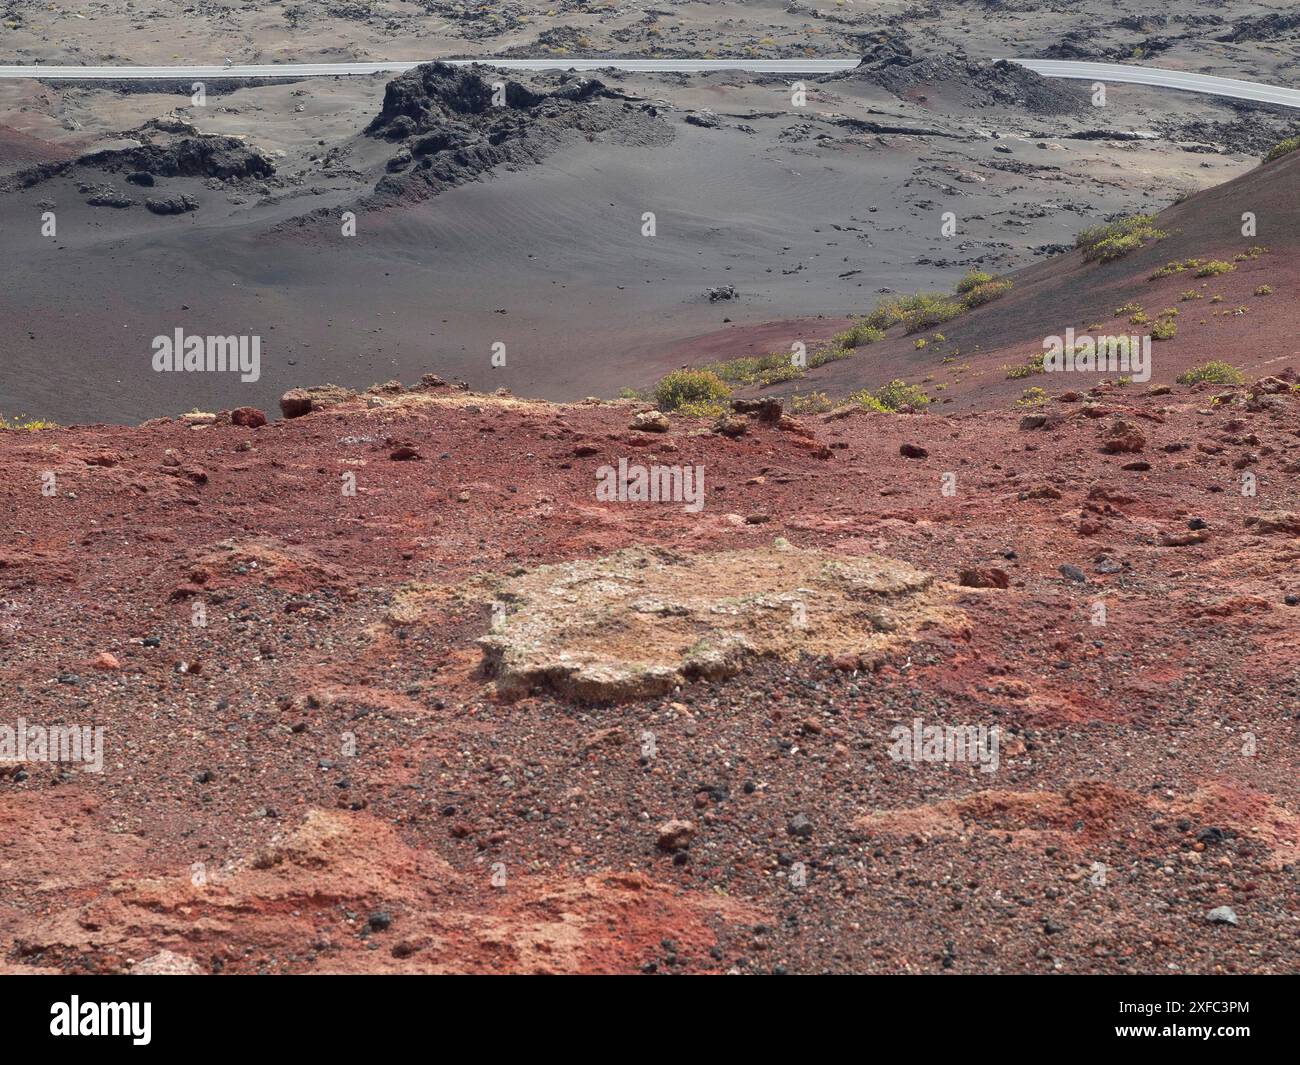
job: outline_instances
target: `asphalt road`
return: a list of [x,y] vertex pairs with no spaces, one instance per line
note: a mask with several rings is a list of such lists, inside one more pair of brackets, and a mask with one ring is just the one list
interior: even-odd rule
[[[0,78],[40,78],[50,80],[206,80],[238,78],[294,78],[399,73],[420,65],[421,61],[398,62],[131,67],[127,66],[0,66]],[[1044,76],[1141,85],[1187,91],[1296,108],[1300,108],[1300,90],[1214,76],[1135,65],[1067,61],[1010,59]],[[804,75],[833,73],[853,69],[860,62],[857,58],[760,60],[746,59],[506,59],[444,60],[457,66],[481,62],[504,70],[560,70],[591,71],[613,68],[629,72],[704,73],[721,70]]]
[[1255,82],[1163,69],[1130,65],[1067,61],[1013,59],[1012,61],[1045,76],[1107,82],[1139,84],[1300,108],[1300,90],[1273,86]]

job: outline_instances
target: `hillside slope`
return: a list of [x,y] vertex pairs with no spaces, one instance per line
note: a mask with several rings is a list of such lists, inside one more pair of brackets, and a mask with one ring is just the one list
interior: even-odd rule
[[[1020,395],[1025,386],[1039,386],[1054,394],[1088,387],[1111,374],[1037,374],[1027,378],[1007,378],[1007,370],[1044,351],[1044,339],[1072,328],[1079,334],[1145,334],[1151,327],[1129,321],[1138,306],[1153,321],[1167,308],[1177,308],[1175,337],[1153,343],[1152,383],[1171,383],[1191,366],[1215,359],[1227,360],[1252,375],[1266,374],[1300,354],[1293,307],[1300,292],[1300,151],[1261,166],[1221,186],[1202,191],[1156,215],[1155,225],[1166,235],[1113,262],[1087,262],[1077,249],[1007,275],[1014,285],[1005,296],[932,329],[911,336],[896,326],[885,341],[861,349],[856,357],[813,369],[795,390],[820,389],[838,397],[900,377],[925,386],[935,399],[955,410],[992,408]],[[1197,278],[1195,267],[1152,279],[1169,262],[1221,260],[1232,265],[1231,272]],[[1243,214],[1255,216],[1255,236],[1243,236]],[[916,349],[917,336],[929,338],[924,349]],[[1272,293],[1256,294],[1265,285]]]

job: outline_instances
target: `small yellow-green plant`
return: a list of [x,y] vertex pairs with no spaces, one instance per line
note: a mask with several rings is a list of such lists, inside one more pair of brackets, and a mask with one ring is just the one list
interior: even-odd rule
[[1263,163],[1269,163],[1300,148],[1300,136],[1284,139],[1270,149],[1263,159]]
[[900,379],[895,379],[876,391],[875,399],[888,410],[895,411],[910,407],[918,407],[926,405],[930,402],[929,396],[918,386],[908,384]]
[[810,414],[826,412],[833,408],[834,404],[825,391],[818,391],[804,394],[796,394],[791,397],[791,410],[796,414]]
[[849,400],[871,411],[879,413],[891,413],[888,409],[879,401],[871,391],[864,389],[850,394]]
[[1171,339],[1177,334],[1177,323],[1171,318],[1163,317],[1156,320],[1151,329],[1151,335],[1152,339],[1162,341]]
[[1155,215],[1139,214],[1115,220],[1110,223],[1085,229],[1076,236],[1075,246],[1081,250],[1086,262],[1110,262],[1123,257],[1143,246],[1146,241],[1158,241],[1169,235],[1155,226]]
[[655,399],[660,411],[681,411],[685,413],[712,413],[723,410],[722,403],[731,395],[731,388],[715,373],[709,370],[684,369],[671,372],[660,380],[655,389]]
[[1199,277],[1211,277],[1220,275],[1235,270],[1235,266],[1231,263],[1221,260],[1211,260],[1202,263],[1196,271],[1194,276]]
[[835,335],[832,340],[833,345],[849,350],[880,341],[885,335],[882,329],[868,324],[864,321],[859,321],[848,329]]
[[25,415],[19,415],[10,420],[0,414],[0,429],[23,431],[38,431],[59,428],[58,424],[50,420],[29,418]]
[[917,293],[913,296],[904,298],[901,302],[902,315],[901,319],[907,333],[921,332],[953,319],[967,310],[964,304],[941,293]]
[[1244,384],[1244,376],[1239,369],[1223,360],[1214,360],[1192,367],[1176,379],[1183,384],[1192,384],[1202,381],[1206,381],[1217,384]]
[[1020,379],[1045,372],[1045,353],[1037,353],[1032,355],[1027,363],[1022,365],[1006,368],[1006,375],[1008,379]]
[[964,291],[962,301],[969,309],[984,305],[1002,296],[1013,287],[1013,282],[1003,279],[1001,280],[991,280]]
[[957,285],[958,294],[964,294],[978,287],[994,280],[993,275],[972,268]]

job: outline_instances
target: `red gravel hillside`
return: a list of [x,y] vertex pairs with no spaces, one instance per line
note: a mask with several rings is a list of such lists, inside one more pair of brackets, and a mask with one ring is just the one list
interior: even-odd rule
[[[1149,972],[1294,971],[1300,796],[1297,792],[1300,400],[1287,377],[1249,388],[1099,389],[1084,401],[947,418],[843,412],[796,421],[739,415],[719,434],[705,421],[671,417],[667,433],[630,430],[635,404],[544,405],[435,387],[341,398],[305,416],[248,429],[224,416],[0,435],[0,674],[10,723],[104,726],[103,772],[65,761],[0,765],[0,964],[9,972],[72,971]],[[573,626],[684,625],[670,587],[636,597],[636,566],[690,566],[693,596],[717,595],[719,633],[746,610],[767,624],[763,654],[738,653],[662,692],[594,702],[557,692],[542,671],[532,692],[498,692],[479,641],[497,629],[524,641],[535,568],[575,561],[603,559],[634,546],[652,553],[575,589]],[[619,463],[703,466],[704,507],[598,500],[598,468]],[[891,730],[914,724],[999,729],[999,764],[898,760]],[[903,625],[895,591],[860,581],[861,556],[882,556],[933,576]],[[797,588],[730,598],[736,558],[763,558],[777,589],[784,557],[803,560]],[[823,576],[842,585],[831,636],[810,552],[827,553]],[[565,667],[563,611],[531,648]],[[807,631],[782,628],[793,594],[806,609]],[[874,651],[846,654],[856,624]],[[634,593],[615,614],[610,581]]]

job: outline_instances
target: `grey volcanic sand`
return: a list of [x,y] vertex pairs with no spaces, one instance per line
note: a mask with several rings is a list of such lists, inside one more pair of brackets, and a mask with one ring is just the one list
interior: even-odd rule
[[[1006,115],[953,120],[866,83],[841,80],[813,86],[808,108],[792,109],[781,81],[714,74],[706,78],[608,78],[625,92],[672,101],[663,118],[675,136],[661,148],[572,141],[536,166],[503,171],[414,204],[360,211],[356,238],[342,238],[336,226],[272,227],[325,206],[337,214],[365,197],[393,146],[356,135],[380,106],[382,79],[245,88],[185,113],[204,133],[252,132],[251,141],[274,155],[282,176],[303,175],[300,184],[267,197],[207,188],[200,179],[161,178],[155,194],[191,193],[202,207],[178,218],[86,205],[76,180],[113,180],[123,192],[140,193],[117,176],[85,171],[0,196],[0,225],[6,251],[0,270],[0,410],[64,422],[131,421],[188,410],[254,405],[272,411],[285,388],[327,382],[354,387],[429,373],[561,401],[649,385],[666,370],[687,362],[774,350],[827,335],[849,314],[869,311],[882,291],[951,286],[971,264],[998,271],[1025,265],[1110,212],[1163,207],[1177,191],[1219,183],[1254,163],[1246,156],[1188,154],[1167,142],[1039,141],[1043,129],[1085,128],[1098,120]],[[192,334],[250,334],[262,337],[261,379],[246,385],[233,374],[155,373],[150,339],[179,327]],[[116,93],[74,92],[83,130],[62,142],[78,152],[113,142]],[[309,157],[321,142],[349,147],[351,173],[325,173]],[[843,125],[843,116],[895,126],[932,128],[945,136],[865,133]],[[125,96],[133,119],[166,112],[184,97]],[[58,240],[39,236],[40,200],[57,203]],[[685,111],[713,107],[725,128],[701,129],[682,121]],[[957,211],[962,229],[952,241],[939,236],[940,214]],[[53,123],[24,112],[24,138],[35,128],[58,141]],[[738,299],[710,304],[704,291],[734,284]],[[1131,93],[1138,108],[1175,99],[1172,94]],[[644,211],[657,213],[658,236],[640,236]],[[1116,104],[1105,117],[1117,129],[1134,116]],[[491,367],[492,344],[507,344],[507,367]],[[51,117],[74,93],[54,88]],[[861,384],[877,386],[865,359]]]

